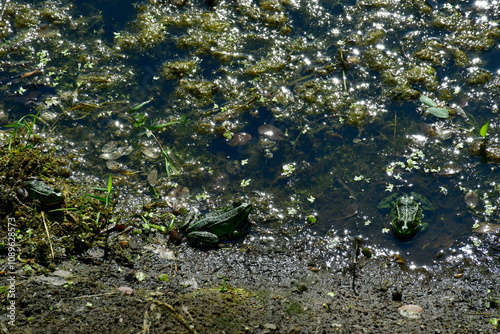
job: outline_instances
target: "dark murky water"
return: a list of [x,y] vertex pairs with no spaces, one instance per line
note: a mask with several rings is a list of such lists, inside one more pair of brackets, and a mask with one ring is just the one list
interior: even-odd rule
[[[155,186],[160,198],[173,205],[205,208],[221,205],[236,198],[255,202],[254,222],[260,231],[269,229],[275,235],[304,233],[330,237],[346,231],[385,253],[398,252],[418,264],[427,264],[460,252],[459,248],[480,240],[472,236],[473,224],[499,221],[498,163],[485,163],[470,154],[470,145],[478,136],[480,127],[489,120],[492,140],[498,137],[499,68],[500,12],[494,1],[332,1],[311,2],[275,1],[206,2],[196,1],[151,2],[103,1],[92,5],[78,1],[55,5],[50,9],[34,8],[20,1],[11,1],[3,12],[13,31],[9,33],[4,29],[2,57],[23,61],[44,72],[35,81],[56,89],[37,110],[60,115],[39,129],[56,138],[61,153],[78,155],[82,165],[74,179],[97,181],[112,172],[120,181],[117,211],[155,199],[147,178],[153,168],[160,173]],[[435,209],[424,213],[428,228],[409,242],[398,241],[387,229],[391,218],[376,208],[380,201],[394,192],[416,192],[429,200]],[[455,114],[445,120],[431,115],[419,100],[421,93]],[[8,99],[3,102],[11,120],[20,117],[31,105]],[[264,139],[257,129],[265,123],[285,132],[285,140]],[[116,149],[127,153],[104,161],[101,147],[114,140]],[[226,144],[238,132],[248,132],[253,138],[246,145],[231,147]],[[478,193],[479,205],[473,209],[468,208],[463,197],[470,189]],[[8,84],[9,94],[21,95],[22,83]],[[152,101],[133,113],[129,108],[147,100]],[[190,189],[187,198],[180,197],[178,188]],[[11,60],[4,60],[3,71],[11,71]],[[169,153],[167,167],[159,145]],[[178,121],[157,131],[153,126]],[[40,16],[43,24],[33,23]]]

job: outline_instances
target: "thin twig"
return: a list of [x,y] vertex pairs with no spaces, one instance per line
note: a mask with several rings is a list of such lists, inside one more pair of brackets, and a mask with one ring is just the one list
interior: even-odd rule
[[347,93],[348,92],[346,78],[345,70],[342,70],[343,84],[344,91]]
[[56,258],[55,257],[54,250],[52,244],[50,235],[46,221],[45,216],[43,210],[42,213],[42,218],[45,229],[47,236],[49,244],[51,251],[52,259]]
[[120,293],[117,291],[115,292],[101,293],[99,294],[85,295],[73,297],[70,299],[77,299],[92,298],[105,296],[114,295]]
[[358,257],[360,252],[361,244],[361,240],[359,237],[355,237],[354,240],[354,244],[355,244],[353,257],[352,270],[352,289],[356,296],[358,294],[356,290],[356,274],[358,261]]
[[395,112],[394,115],[394,127],[393,140],[394,146],[396,142],[397,130],[397,112]]
[[142,332],[143,333],[145,334],[150,333],[150,323],[148,319],[149,318],[149,314],[147,310],[145,310],[143,321],[143,325]]
[[191,327],[187,321],[183,318],[181,314],[180,314],[169,304],[158,301],[148,297],[147,301],[151,302],[160,306],[164,308],[181,324],[192,334],[196,334],[196,332],[193,327]]

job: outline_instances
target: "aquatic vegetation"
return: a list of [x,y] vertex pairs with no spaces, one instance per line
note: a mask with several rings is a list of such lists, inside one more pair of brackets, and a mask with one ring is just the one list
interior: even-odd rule
[[429,112],[429,113],[439,118],[448,118],[451,112],[447,109],[438,107],[438,104],[428,97],[424,95],[421,95],[419,99],[423,103],[430,108],[425,109]]
[[88,197],[96,199],[104,203],[105,204],[105,208],[107,208],[110,203],[112,191],[113,191],[113,182],[112,175],[108,175],[107,187],[105,188],[93,187],[92,189],[106,192],[106,194],[103,198],[103,196],[93,195],[87,194]]
[[488,136],[488,132],[490,124],[490,121],[487,121],[481,128],[479,132],[480,136],[483,136],[481,137],[486,138]]
[[176,171],[174,164],[174,160],[168,150],[164,147],[159,139],[152,131],[158,131],[175,124],[182,123],[186,123],[185,117],[181,117],[181,121],[173,121],[165,123],[155,124],[150,126],[146,126],[147,116],[143,113],[134,114],[143,107],[147,104],[151,102],[150,100],[143,102],[130,109],[128,113],[133,115],[132,116],[135,120],[133,124],[134,127],[139,128],[143,127],[147,130],[147,135],[153,137],[157,143],[164,158],[165,170],[169,178],[171,174]]
[[[315,5],[270,1],[230,4],[223,2],[208,6],[202,3],[147,1],[130,8],[131,20],[114,25],[108,14],[90,10],[82,11],[78,6],[23,4],[10,1],[2,10],[0,65],[8,73],[0,79],[1,106],[12,126],[2,137],[11,141],[10,152],[39,143],[46,149],[75,160],[74,181],[93,184],[113,173],[113,185],[127,190],[113,209],[118,217],[121,206],[137,209],[151,201],[165,202],[158,217],[168,210],[226,201],[239,191],[259,202],[259,216],[277,231],[292,234],[302,229],[308,213],[319,212],[313,228],[325,233],[327,229],[347,229],[373,236],[380,218],[373,205],[385,188],[393,191],[426,189],[434,202],[442,204],[445,221],[455,221],[447,204],[464,195],[462,188],[489,194],[493,204],[499,196],[489,182],[494,169],[478,171],[476,155],[485,161],[497,163],[497,139],[482,128],[479,134],[489,142],[474,141],[471,136],[479,127],[476,119],[491,119],[491,129],[497,128],[498,75],[491,64],[500,36],[495,9],[482,9],[471,3],[449,4],[383,0],[335,3],[320,2]],[[344,217],[342,210],[355,197],[361,214],[336,221],[327,217]],[[459,200],[464,219],[471,219],[466,202]],[[494,218],[500,213],[494,204],[488,210]],[[464,236],[456,226],[449,234]],[[354,181],[361,174],[371,183]],[[373,242],[392,242],[376,235]],[[189,189],[186,195],[175,195],[179,189]],[[423,102],[415,113],[416,100]],[[92,205],[107,205],[96,199]],[[19,73],[37,73],[23,77]]]
[[[36,114],[29,114],[22,117],[16,122],[9,124],[3,126],[14,130],[8,134],[9,138],[8,144],[8,148],[9,152],[12,152],[13,146],[19,142],[24,143],[25,147],[27,147],[37,140],[34,131],[39,115],[38,113]],[[20,131],[23,130],[22,136]],[[31,119],[31,121],[28,120]]]

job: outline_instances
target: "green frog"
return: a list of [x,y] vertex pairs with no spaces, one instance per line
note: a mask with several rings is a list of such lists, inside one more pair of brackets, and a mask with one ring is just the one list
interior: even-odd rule
[[199,219],[189,220],[180,228],[185,231],[188,242],[192,245],[197,247],[210,248],[216,247],[222,239],[243,237],[246,233],[246,230],[248,226],[248,222],[247,218],[252,209],[252,205],[235,202],[231,205],[215,210],[206,214]]
[[21,183],[21,187],[15,189],[22,199],[30,198],[31,199],[40,201],[41,204],[47,206],[54,205],[60,203],[64,201],[64,196],[59,190],[52,187],[39,180],[35,179],[24,181]]
[[419,203],[414,200],[412,196],[403,195],[397,199],[392,209],[392,219],[391,226],[395,235],[403,239],[408,239],[414,237],[421,229],[422,209]]
[[427,199],[413,192],[409,195],[405,194],[401,196],[398,194],[394,194],[383,200],[378,206],[379,209],[385,209],[391,207],[392,218],[391,227],[394,234],[401,239],[409,239],[416,235],[419,231],[427,226],[427,224],[422,224],[423,210],[432,210],[432,206]]

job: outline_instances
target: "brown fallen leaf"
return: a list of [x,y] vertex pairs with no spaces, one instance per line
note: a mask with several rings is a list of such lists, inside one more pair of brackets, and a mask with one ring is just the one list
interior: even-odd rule
[[500,224],[490,223],[480,223],[478,227],[473,229],[473,232],[483,234],[495,234],[500,233]]

